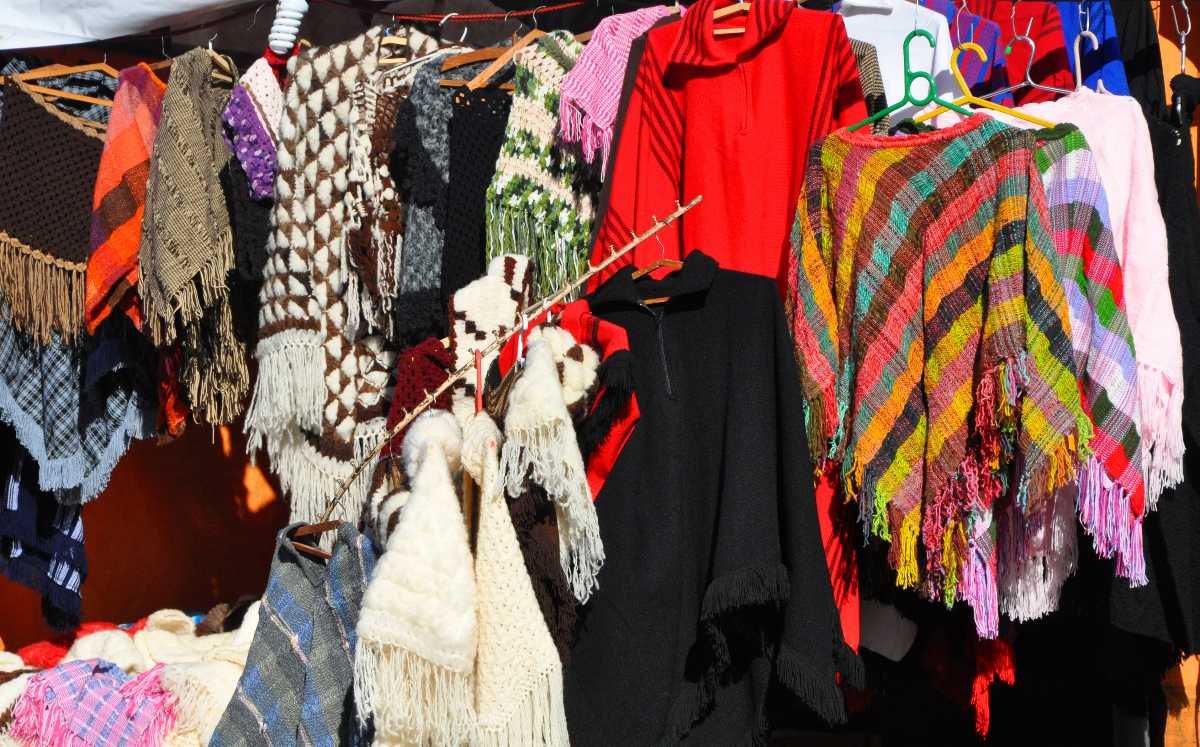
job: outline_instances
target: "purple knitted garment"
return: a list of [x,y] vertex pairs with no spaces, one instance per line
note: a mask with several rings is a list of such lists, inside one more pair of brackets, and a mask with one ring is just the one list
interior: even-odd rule
[[256,199],[273,198],[273,184],[277,168],[276,154],[277,130],[282,111],[283,95],[275,76],[266,60],[260,58],[247,70],[233,90],[222,117],[226,125],[224,133],[228,145],[237,158],[249,180],[251,196]]
[[674,7],[664,5],[645,8],[604,18],[596,27],[590,40],[562,84],[560,102],[560,138],[566,143],[580,143],[585,160],[593,164],[599,151],[601,155],[601,169],[606,168],[630,50],[633,41],[650,29],[657,21],[673,13]]

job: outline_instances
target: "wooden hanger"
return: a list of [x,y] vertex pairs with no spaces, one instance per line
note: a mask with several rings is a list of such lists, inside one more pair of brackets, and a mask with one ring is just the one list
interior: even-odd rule
[[[660,269],[665,268],[676,270],[683,268],[684,263],[678,260],[659,256],[661,257],[650,264],[636,270],[631,276],[632,280],[636,280]],[[652,298],[643,300],[642,304],[651,305],[663,303],[669,300],[668,296]],[[661,237],[656,235],[655,237],[659,244],[663,255],[665,255],[665,247],[662,243]],[[658,219],[653,219],[656,223]]]
[[80,73],[99,70],[115,78],[120,74],[114,68],[102,62],[75,66],[62,65],[57,63],[44,66],[28,71],[11,75],[12,79],[21,81],[29,91],[48,97],[70,100],[95,105],[112,107],[113,101],[84,94],[57,89],[26,82],[45,78],[60,77]]
[[[715,10],[713,14],[713,21],[715,22],[737,14],[743,13],[748,14],[750,10],[751,6],[749,2],[739,2],[734,4]],[[744,34],[746,31],[746,27],[731,27],[727,28],[715,28],[713,32],[714,36],[728,36]]]
[[489,65],[465,85],[471,90],[477,90],[483,86],[509,63],[517,51],[545,35],[540,29],[535,28],[527,33],[511,46],[507,48],[503,54],[498,57]]
[[[960,57],[965,50],[973,52],[985,63],[988,58],[984,48],[973,42],[966,42],[953,49],[951,60],[951,71],[960,88],[966,94],[950,103],[960,106],[971,105],[1005,114],[1012,117],[1026,121],[1043,128],[1052,128],[1054,124],[1046,120],[1010,107],[1004,106],[974,95],[967,84],[959,66]],[[944,105],[915,117],[912,121],[919,123],[927,121],[947,111],[948,107]]]
[[295,539],[310,536],[318,536],[326,532],[336,529],[340,522],[328,520],[317,523],[303,525],[294,530],[289,538],[294,548],[300,552],[322,560],[328,560],[332,557],[330,553],[318,547],[294,541]]
[[116,79],[120,72],[105,62],[77,65],[70,65],[52,64],[14,75],[13,77],[22,81],[39,79],[49,77],[59,77],[67,75],[96,71],[100,71]]
[[507,47],[496,46],[473,50],[455,55],[448,56],[443,62],[440,69],[444,72],[475,63],[497,59],[506,52]]

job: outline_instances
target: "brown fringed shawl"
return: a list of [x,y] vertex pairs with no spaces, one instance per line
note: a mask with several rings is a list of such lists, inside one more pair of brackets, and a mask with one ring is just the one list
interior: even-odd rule
[[221,133],[223,111],[230,95],[229,87],[213,82],[213,57],[199,47],[174,60],[152,158],[139,260],[140,284],[147,329],[154,343],[162,348],[178,342],[183,353],[180,380],[195,417],[209,423],[229,423],[238,416],[250,382],[244,346],[235,336],[227,275],[235,267],[230,218],[219,176],[232,155]]
[[47,345],[56,332],[70,345],[82,329],[93,188],[104,141],[104,127],[64,114],[52,107],[22,83],[9,79],[4,85],[5,115],[0,126],[0,164],[5,165],[0,185],[0,298],[8,308],[14,328]]

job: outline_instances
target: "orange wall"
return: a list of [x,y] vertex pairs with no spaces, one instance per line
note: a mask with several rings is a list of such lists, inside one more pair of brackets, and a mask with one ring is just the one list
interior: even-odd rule
[[[258,467],[248,463],[240,427],[215,429],[191,424],[181,440],[158,447],[151,441],[137,442],[117,467],[107,490],[84,508],[85,544],[90,573],[83,587],[83,619],[130,622],[158,609],[168,607],[203,611],[219,601],[231,601],[242,593],[261,594],[266,583],[275,532],[287,522],[287,509],[273,480],[267,477],[265,459]],[[0,577],[0,636],[9,650],[52,635],[41,619],[39,596],[28,589]]]

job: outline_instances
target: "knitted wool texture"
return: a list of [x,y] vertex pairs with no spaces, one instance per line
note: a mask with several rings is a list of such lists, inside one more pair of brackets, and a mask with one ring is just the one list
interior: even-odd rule
[[[329,497],[349,478],[355,464],[385,437],[386,403],[383,398],[393,355],[380,335],[367,335],[353,312],[351,273],[346,237],[348,222],[347,199],[352,91],[377,70],[380,29],[375,28],[345,43],[303,51],[289,62],[290,77],[285,118],[281,130],[275,223],[263,289],[258,345],[259,375],[246,423],[252,451],[264,443],[284,489],[290,494],[293,518],[309,521],[321,514]],[[334,515],[357,524],[370,482],[366,475],[355,482]]]
[[812,149],[804,197],[800,201],[789,266],[793,330],[802,367],[810,447],[817,464],[837,467],[846,495],[858,498],[863,531],[893,542],[891,558],[900,587],[916,586],[918,536],[925,550],[925,592],[952,604],[957,594],[972,603],[980,635],[995,636],[996,584],[992,508],[1011,484],[1019,508],[1035,512],[1061,487],[1075,480],[1079,457],[1086,456],[1092,428],[1080,402],[1065,294],[1058,278],[1045,197],[1037,171],[1034,137],[979,115],[949,129],[899,140],[838,130]]
[[[877,51],[871,44],[851,38],[850,45],[855,57],[868,114],[873,115],[887,107],[886,94],[879,65]],[[890,130],[891,120],[890,115],[881,118],[872,124],[872,133],[885,134]]]
[[675,13],[675,9],[666,5],[656,5],[602,18],[597,25],[575,64],[562,81],[559,106],[560,138],[565,143],[579,143],[584,160],[593,164],[599,154],[602,172],[606,171],[632,42],[645,33],[659,20]]
[[210,743],[214,747],[226,745],[363,744],[362,736],[355,728],[353,682],[354,653],[357,642],[355,622],[359,617],[368,579],[376,566],[376,552],[370,540],[343,522],[337,528],[332,556],[327,564],[295,550],[289,538],[297,524],[282,529],[277,537],[276,550],[244,671]]
[[560,562],[573,592],[580,602],[586,602],[596,585],[596,579],[605,558],[595,506],[592,501],[584,464],[577,443],[550,342],[544,338],[531,342],[523,371],[511,388],[504,423],[505,441],[500,469],[509,495],[515,499],[523,492],[527,480],[544,488],[550,501],[556,506],[559,532]]
[[445,307],[440,301],[440,275],[445,237],[446,190],[448,185],[450,156],[448,126],[452,111],[454,89],[440,85],[441,79],[469,80],[487,64],[477,63],[442,72],[439,60],[421,64],[415,76],[408,100],[401,105],[396,124],[392,168],[408,198],[404,240],[404,254],[399,283],[399,297],[395,311],[396,335],[401,344],[414,344],[427,337],[443,337],[447,331]]
[[560,89],[564,78],[573,67],[583,47],[566,31],[556,31],[519,50],[514,56],[515,67],[513,102],[494,178],[489,188],[487,223],[489,259],[505,253],[528,253],[536,266],[536,297],[548,296],[583,274],[587,267],[591,226],[594,216],[593,197],[585,183],[579,158],[557,144]]
[[0,181],[0,301],[7,305],[7,322],[45,345],[56,334],[71,345],[83,327],[92,192],[104,140],[103,127],[62,113],[24,85],[10,78],[4,85],[4,116],[0,123],[0,162],[5,166],[5,178]]
[[460,745],[474,737],[474,676],[477,636],[476,585],[469,541],[454,485],[460,462],[463,435],[454,417],[442,410],[424,413],[415,421],[404,442],[404,463],[412,485],[409,499],[368,586],[358,624],[358,645],[355,651],[354,683],[360,723],[373,722],[376,739],[411,744]]
[[218,176],[231,157],[221,132],[221,117],[230,93],[211,78],[215,63],[207,50],[197,48],[174,60],[164,99],[151,165],[139,257],[139,286],[148,335],[160,349],[178,343],[182,353],[179,380],[194,417],[214,425],[231,422],[241,414],[242,402],[250,384],[245,348],[235,335],[227,278],[235,263],[230,215]]
[[105,145],[98,168],[92,210],[90,253],[86,277],[85,321],[89,334],[95,334],[98,326],[113,311],[126,314],[139,329],[142,324],[141,308],[136,293],[138,277],[138,258],[151,156],[160,116],[165,84],[144,64],[121,71],[107,131]]
[[1123,278],[1110,227],[1108,203],[1088,142],[1079,129],[1067,126],[1039,133],[1037,159],[1049,203],[1051,222],[1070,310],[1071,335],[1084,396],[1095,424],[1090,456],[1083,466],[1078,479],[1078,507],[1080,520],[1091,536],[1100,557],[1116,557],[1116,574],[1140,584],[1145,582],[1140,513],[1135,509],[1144,503],[1143,463],[1138,429],[1140,420],[1134,340],[1125,310]]
[[481,275],[486,268],[486,197],[488,187],[494,175],[512,103],[509,93],[499,89],[482,89],[474,91],[464,88],[456,92],[452,101],[453,109],[448,128],[450,155],[446,211],[447,217],[440,276],[441,306],[446,307],[454,293]]
[[[396,125],[403,103],[411,91],[416,74],[422,66],[443,58],[448,50],[438,51],[439,40],[408,28],[407,46],[398,51],[400,59],[411,56],[409,62],[382,68],[378,74],[356,85],[351,105],[349,186],[346,193],[349,229],[347,238],[349,257],[354,269],[350,290],[351,314],[360,314],[371,329],[393,334],[395,321],[393,307],[399,288],[407,196],[398,179],[404,174],[393,171]],[[396,49],[385,52],[390,58],[397,55]]]
[[284,95],[279,82],[267,61],[261,58],[249,66],[234,88],[222,116],[227,128],[224,132],[227,143],[249,178],[252,197],[259,199],[272,198],[274,193],[273,184],[277,169],[276,152],[279,124],[283,116]]
[[[519,324],[520,316],[529,305],[533,270],[529,258],[518,255],[507,255],[491,260],[486,274],[465,286],[454,294],[449,309],[451,325],[450,350],[453,357],[453,371],[474,363],[474,352],[485,348]],[[469,376],[455,382],[451,389],[452,409],[462,426],[475,412],[476,383],[474,377]],[[486,372],[499,352],[494,351],[482,357],[481,369]]]
[[478,651],[476,660],[475,705],[478,718],[479,745],[569,745],[562,689],[562,671],[559,656],[542,616],[507,506],[499,467],[500,431],[486,413],[477,413],[465,430],[463,460],[480,487],[479,514],[475,568],[478,599]]

